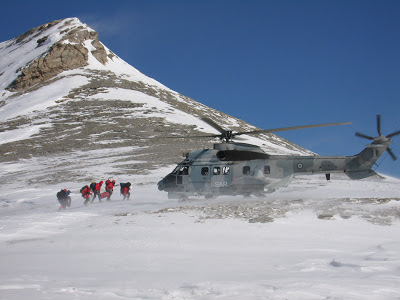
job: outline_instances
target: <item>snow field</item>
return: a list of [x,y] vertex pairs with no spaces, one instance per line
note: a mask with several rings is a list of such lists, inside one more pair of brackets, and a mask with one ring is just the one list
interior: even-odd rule
[[[391,197],[387,188],[397,180],[390,178],[386,184],[358,183],[351,190],[351,184],[338,193],[338,198],[334,199],[334,193],[341,183],[324,184],[323,180],[300,178],[292,190],[286,188],[282,192],[269,195],[264,201],[282,205],[291,199],[304,199],[304,204],[292,204],[283,217],[276,218],[270,223],[251,223],[241,218],[204,218],[203,212],[187,209],[181,211],[167,210],[183,206],[213,205],[213,201],[197,200],[181,203],[167,199],[165,194],[157,191],[154,185],[135,185],[132,191],[132,200],[123,202],[116,191],[111,202],[94,203],[87,207],[83,205],[83,199],[76,193],[72,193],[72,207],[58,213],[58,204],[55,199],[56,187],[36,188],[21,191],[5,190],[2,197],[8,199],[9,206],[0,208],[0,266],[3,271],[0,275],[0,299],[20,299],[26,297],[33,299],[328,299],[392,299],[400,297],[398,285],[400,274],[400,227],[398,218],[393,220],[390,226],[377,225],[356,214],[348,218],[318,219],[317,203],[328,210],[334,201],[340,202],[351,212],[357,212],[364,204],[367,210],[382,209],[399,210],[398,201],[394,200],[382,203],[341,202],[344,195],[352,196],[360,186],[369,186],[380,197]],[[216,203],[237,202],[241,199],[217,199]],[[147,176],[142,183],[154,181],[156,177]]]

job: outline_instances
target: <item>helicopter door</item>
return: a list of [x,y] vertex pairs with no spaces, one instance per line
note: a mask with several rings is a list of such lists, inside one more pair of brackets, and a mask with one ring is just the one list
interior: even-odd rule
[[187,166],[184,166],[180,167],[177,173],[177,178],[176,176],[177,184],[177,185],[181,185],[186,183],[187,179],[187,175],[189,174],[189,167]]
[[201,192],[203,192],[209,190],[210,181],[210,177],[211,167],[209,166],[202,165],[198,166],[192,166],[191,169],[191,181],[196,191]]

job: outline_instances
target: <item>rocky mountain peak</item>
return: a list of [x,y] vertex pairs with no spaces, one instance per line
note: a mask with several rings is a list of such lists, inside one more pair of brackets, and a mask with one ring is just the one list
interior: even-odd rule
[[[88,65],[88,55],[89,51],[98,61],[104,65],[107,61],[108,57],[105,47],[98,39],[98,33],[93,30],[75,18],[70,18],[51,22],[37,27],[17,37],[9,47],[14,46],[20,46],[30,43],[30,48],[36,43],[35,49],[47,45],[47,49],[38,57],[29,62],[21,68],[18,77],[6,88],[12,91],[20,91],[47,80],[56,76],[64,71],[72,70],[78,68],[83,67]],[[53,29],[57,27],[56,31],[49,29]]]

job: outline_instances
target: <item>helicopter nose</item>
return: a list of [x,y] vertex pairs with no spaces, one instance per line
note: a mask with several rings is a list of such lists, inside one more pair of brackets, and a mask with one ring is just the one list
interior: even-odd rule
[[177,187],[176,180],[176,175],[174,174],[168,174],[168,175],[158,182],[158,188],[161,192],[162,190],[167,191],[171,191],[169,190],[174,189]]
[[159,191],[163,191],[164,190],[163,181],[165,180],[161,179],[163,180],[159,181],[157,185],[158,185],[158,189]]

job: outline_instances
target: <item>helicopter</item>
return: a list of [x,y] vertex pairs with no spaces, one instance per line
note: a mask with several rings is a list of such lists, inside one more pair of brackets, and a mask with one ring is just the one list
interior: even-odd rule
[[372,141],[359,154],[352,156],[325,156],[311,155],[307,156],[295,155],[271,155],[263,151],[259,146],[232,141],[236,136],[285,131],[319,127],[353,124],[351,122],[319,124],[241,132],[234,132],[223,128],[210,119],[202,117],[202,120],[217,130],[221,134],[197,136],[192,137],[218,137],[222,143],[215,143],[212,149],[197,149],[188,153],[183,161],[177,165],[173,171],[158,182],[158,190],[168,192],[169,199],[186,199],[190,196],[203,196],[207,199],[225,195],[259,196],[274,192],[281,187],[286,187],[296,175],[313,174],[325,174],[328,181],[332,173],[344,173],[351,179],[363,179],[377,174],[372,168],[382,154],[387,151],[394,161],[397,158],[389,147],[392,142],[392,137],[399,135],[400,130],[384,136],[381,131],[381,116],[377,114],[377,126],[378,136],[374,137],[356,132],[355,135]]

